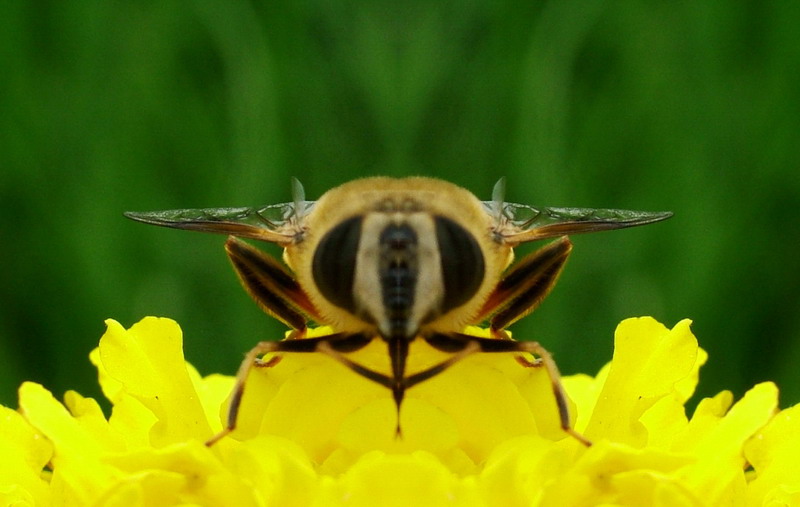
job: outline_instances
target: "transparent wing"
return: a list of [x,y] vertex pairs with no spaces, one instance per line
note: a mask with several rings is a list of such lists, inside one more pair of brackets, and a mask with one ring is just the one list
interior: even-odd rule
[[125,216],[136,221],[166,227],[206,232],[225,234],[283,244],[291,242],[302,230],[302,220],[314,206],[315,201],[295,201],[297,202],[275,204],[258,207],[186,209],[145,212],[124,212]]
[[496,232],[511,242],[525,242],[565,235],[617,229],[655,223],[671,217],[672,212],[651,212],[613,209],[538,207],[512,203],[499,203],[494,200],[483,202],[485,209],[497,221]]

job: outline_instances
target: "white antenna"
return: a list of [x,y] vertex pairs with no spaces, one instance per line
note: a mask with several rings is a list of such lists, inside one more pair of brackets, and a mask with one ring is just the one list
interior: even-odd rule
[[294,209],[294,215],[297,220],[302,219],[305,212],[306,205],[304,188],[301,182],[297,178],[293,177],[291,179],[291,187]]
[[503,209],[505,202],[506,179],[503,175],[496,183],[493,188],[492,195],[492,210],[495,216],[496,221],[499,223],[503,215]]

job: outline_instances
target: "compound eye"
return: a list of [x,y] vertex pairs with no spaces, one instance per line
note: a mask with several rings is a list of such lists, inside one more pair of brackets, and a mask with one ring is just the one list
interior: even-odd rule
[[362,217],[357,216],[344,221],[332,229],[323,237],[318,245],[314,255],[312,267],[312,276],[317,286],[324,297],[333,304],[352,313],[357,313],[353,291],[355,270],[361,231]]
[[435,219],[436,235],[439,248],[441,263],[442,279],[444,286],[444,294],[441,311],[444,313],[465,303],[472,298],[482,284],[485,273],[484,258],[481,249],[474,237],[466,230],[455,222],[445,217],[437,216]]

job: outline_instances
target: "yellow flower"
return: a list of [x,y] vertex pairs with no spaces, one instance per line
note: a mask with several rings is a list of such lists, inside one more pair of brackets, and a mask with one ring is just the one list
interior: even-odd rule
[[[275,367],[254,369],[248,378],[237,430],[210,448],[203,443],[220,430],[233,378],[219,375],[201,376],[183,359],[181,330],[169,319],[147,318],[127,330],[113,320],[90,359],[98,368],[102,390],[114,407],[107,418],[94,400],[69,391],[61,404],[39,384],[21,385],[19,413],[3,407],[0,413],[0,499],[3,505],[173,505],[178,504],[254,506],[404,505],[509,506],[550,505],[800,505],[800,407],[777,412],[777,388],[771,383],[758,384],[736,403],[728,391],[701,401],[690,419],[683,406],[693,392],[706,357],[684,320],[670,330],[650,318],[626,319],[616,330],[614,359],[595,376],[579,375],[563,378],[577,429],[595,442],[589,449],[560,431],[555,403],[543,368],[523,368],[508,354],[477,354],[408,391],[401,413],[402,439],[394,436],[396,411],[389,390],[355,375],[336,361],[319,354],[286,354]],[[356,353],[355,359],[376,369],[388,367],[384,345],[378,341]],[[411,371],[442,358],[422,342],[413,344]]]

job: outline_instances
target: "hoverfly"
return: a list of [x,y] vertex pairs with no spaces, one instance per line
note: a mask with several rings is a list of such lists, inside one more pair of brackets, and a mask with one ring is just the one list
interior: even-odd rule
[[[544,365],[557,400],[561,428],[584,444],[591,443],[572,428],[558,370],[549,353],[537,342],[512,340],[504,330],[514,322],[532,312],[553,287],[571,251],[570,234],[610,230],[653,223],[669,218],[672,213],[601,209],[536,207],[504,202],[504,180],[498,181],[490,201],[481,201],[466,190],[448,182],[422,177],[399,179],[377,177],[354,180],[324,193],[318,201],[306,201],[301,184],[293,179],[293,202],[258,207],[193,209],[124,213],[130,219],[155,225],[229,235],[224,247],[245,289],[265,312],[293,329],[283,341],[261,341],[247,355],[239,368],[224,430],[206,442],[209,446],[235,429],[246,378],[254,364],[267,364],[258,358],[268,353],[325,353],[360,375],[391,390],[397,412],[396,434],[400,435],[399,412],[406,390],[442,372],[464,357],[475,352],[532,353],[536,361],[516,357],[524,366]],[[448,359],[411,375],[405,370],[411,341],[421,338],[432,347],[450,354]],[[369,369],[347,356],[377,339],[385,341],[391,365],[389,374]],[[238,238],[264,241],[283,246],[286,266]],[[511,266],[516,245],[549,238],[559,238]],[[493,338],[481,338],[464,333],[465,325],[488,322]],[[330,326],[335,332],[321,337],[304,337],[309,321]]]

